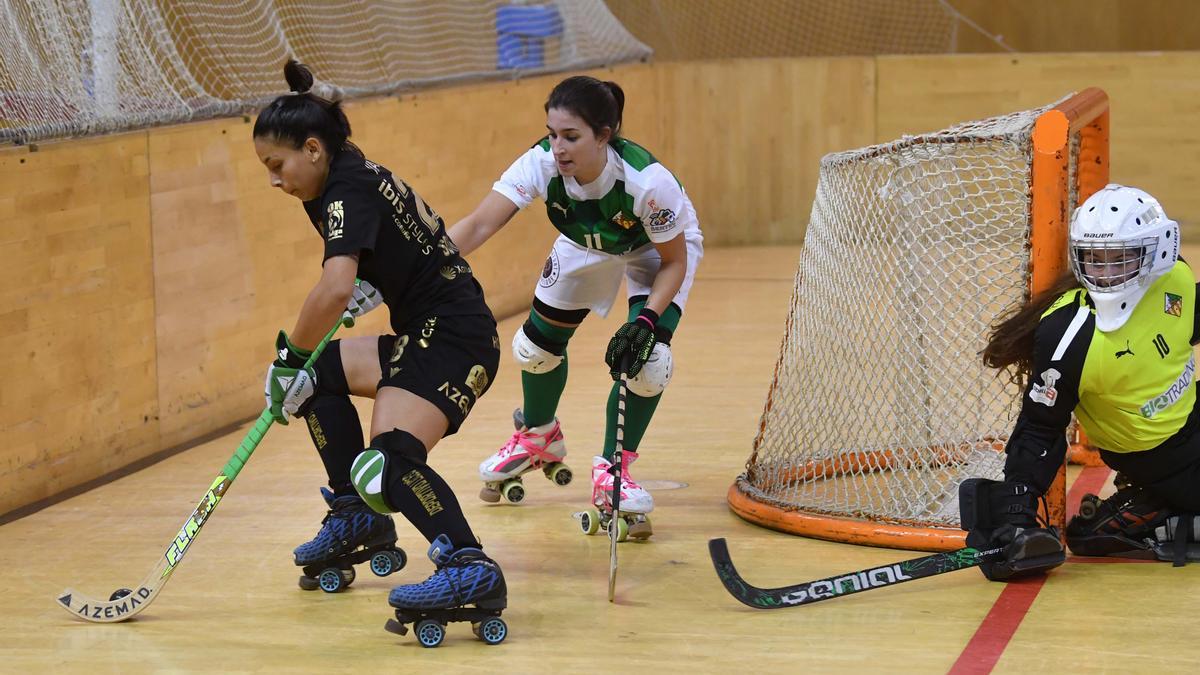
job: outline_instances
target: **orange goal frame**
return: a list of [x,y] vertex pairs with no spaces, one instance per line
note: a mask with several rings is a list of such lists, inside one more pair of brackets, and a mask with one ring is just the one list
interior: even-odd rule
[[[1034,295],[1051,287],[1067,270],[1067,238],[1071,192],[1080,203],[1109,182],[1109,110],[1107,93],[1095,87],[1079,92],[1037,117],[1032,134],[1030,293]],[[726,495],[731,508],[740,518],[768,528],[820,539],[873,546],[932,551],[952,550],[965,546],[963,531],[853,519],[786,509],[754,500],[742,492],[736,480]],[[887,470],[895,453],[908,454],[902,450],[811,463],[792,470],[790,478],[840,476],[854,469]],[[1047,495],[1049,522],[1063,531],[1066,516],[1064,463]],[[1092,465],[1098,460],[1080,433],[1069,450],[1073,461]],[[1073,183],[1070,162],[1072,137],[1080,136]],[[1000,443],[994,443],[998,451],[1004,450]],[[937,452],[937,447],[923,450]]]

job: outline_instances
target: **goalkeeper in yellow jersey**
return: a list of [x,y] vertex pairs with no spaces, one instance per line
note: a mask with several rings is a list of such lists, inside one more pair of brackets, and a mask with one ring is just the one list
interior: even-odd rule
[[971,478],[959,488],[967,544],[982,549],[1004,546],[1004,559],[980,566],[989,579],[998,580],[1043,573],[1066,559],[1057,532],[1038,521],[1037,506],[1063,462],[1067,445],[1065,432],[1073,413],[1107,465],[1118,471],[1117,492],[1103,501],[1093,498],[1067,526],[1066,543],[1075,554],[1154,556],[1179,563],[1200,557],[1193,514],[1200,512],[1200,421],[1197,410],[1193,345],[1198,341],[1197,286],[1192,270],[1179,256],[1179,225],[1167,216],[1157,200],[1140,189],[1110,184],[1087,199],[1073,214],[1068,235],[1071,274],[997,325],[983,354],[985,364],[998,369],[1013,367],[1025,383],[1021,412],[1008,442],[1003,482]]

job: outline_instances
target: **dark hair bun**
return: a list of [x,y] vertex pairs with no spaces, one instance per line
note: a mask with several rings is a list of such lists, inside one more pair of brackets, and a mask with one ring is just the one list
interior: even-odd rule
[[290,90],[296,93],[301,94],[307,93],[312,87],[314,82],[314,78],[310,70],[303,64],[293,59],[289,59],[285,65],[284,70],[284,74]]
[[618,116],[618,120],[620,119],[625,100],[625,96],[623,90],[616,82],[610,81],[605,81],[603,84],[610,90],[617,104]]

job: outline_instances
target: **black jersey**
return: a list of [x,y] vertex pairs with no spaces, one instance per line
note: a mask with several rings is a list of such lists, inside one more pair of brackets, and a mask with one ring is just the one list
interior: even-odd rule
[[409,185],[393,176],[389,170],[352,152],[342,151],[333,158],[322,196],[303,204],[315,227],[325,238],[325,259],[341,255],[358,255],[358,277],[369,282],[379,290],[390,312],[392,329],[399,334],[411,320],[426,316],[491,315],[482,290],[470,268],[446,233],[444,222]]

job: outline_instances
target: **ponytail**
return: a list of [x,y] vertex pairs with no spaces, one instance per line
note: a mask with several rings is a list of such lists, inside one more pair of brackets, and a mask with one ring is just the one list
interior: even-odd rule
[[1035,344],[1035,334],[1042,316],[1056,300],[1069,290],[1080,286],[1072,273],[1066,272],[1050,288],[1033,297],[1007,317],[994,324],[987,344],[981,354],[984,365],[1001,371],[1008,370],[1009,380],[1023,388],[1032,374]]
[[311,71],[303,64],[290,58],[284,66],[284,77],[292,93],[277,97],[260,111],[253,129],[253,137],[269,138],[299,149],[309,137],[316,137],[331,156],[343,150],[348,150],[360,156],[361,152],[349,139],[351,132],[350,123],[341,106],[342,92],[335,87],[322,86],[320,95],[313,92],[315,79]]

